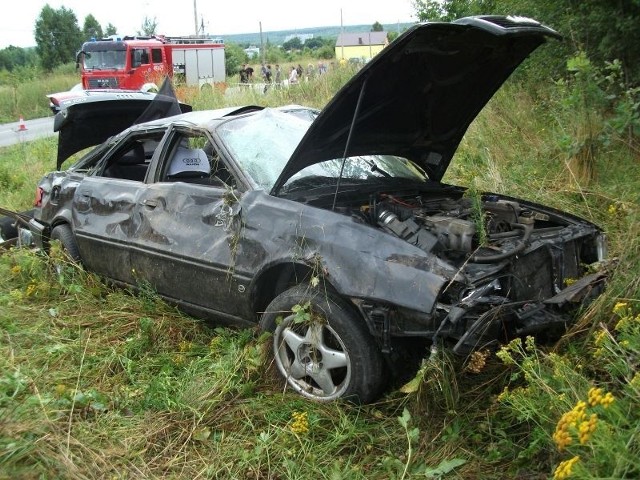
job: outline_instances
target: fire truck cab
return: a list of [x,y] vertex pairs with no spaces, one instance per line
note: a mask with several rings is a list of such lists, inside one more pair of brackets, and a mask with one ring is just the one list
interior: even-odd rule
[[77,55],[76,61],[81,73],[81,87],[86,90],[95,89],[114,89],[152,91],[157,91],[164,77],[177,75],[176,82],[191,85],[204,86],[225,81],[225,68],[224,45],[223,41],[196,37],[171,38],[153,36],[155,37],[112,37],[100,40],[85,42]]

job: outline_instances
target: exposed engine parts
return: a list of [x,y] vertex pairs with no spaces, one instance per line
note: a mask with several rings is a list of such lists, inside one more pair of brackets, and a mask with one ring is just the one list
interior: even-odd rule
[[382,195],[365,208],[370,212],[370,220],[386,231],[412,244],[425,251],[453,258],[464,257],[475,263],[487,263],[498,262],[516,254],[525,248],[537,221],[543,223],[548,227],[549,218],[547,214],[524,209],[518,202],[490,196],[477,201],[466,197],[455,199],[449,197],[425,201],[422,197],[408,198],[397,198],[391,195]]

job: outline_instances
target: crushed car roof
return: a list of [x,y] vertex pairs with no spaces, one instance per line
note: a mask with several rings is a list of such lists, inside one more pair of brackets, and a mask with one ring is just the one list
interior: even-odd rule
[[58,144],[57,169],[59,169],[65,160],[75,153],[85,148],[97,145],[134,124],[192,111],[192,107],[177,100],[170,82],[165,81],[157,94],[148,92],[113,90],[79,90],[48,95],[49,99],[55,102],[59,109],[54,118],[54,132],[59,132]]
[[465,17],[452,23],[430,22],[413,26],[384,49],[359,71],[331,100],[310,127],[274,186],[275,194],[293,174],[312,164],[331,159],[370,154],[386,154],[402,156],[419,164],[433,180],[441,180],[469,124],[519,64],[548,37],[561,38],[556,31],[528,18],[496,16]]

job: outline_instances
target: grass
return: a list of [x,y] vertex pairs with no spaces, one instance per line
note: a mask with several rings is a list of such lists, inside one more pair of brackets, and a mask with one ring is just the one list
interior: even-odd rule
[[[13,249],[0,257],[0,478],[243,478],[268,479],[551,478],[638,478],[640,461],[640,375],[640,239],[638,196],[640,180],[636,143],[609,132],[595,148],[594,179],[577,176],[565,138],[580,119],[563,105],[564,90],[554,85],[536,93],[508,84],[472,125],[445,180],[530,199],[587,217],[604,227],[618,265],[606,293],[580,315],[577,322],[556,345],[538,345],[531,339],[510,344],[495,354],[480,352],[464,360],[439,351],[424,363],[415,379],[372,405],[316,404],[283,390],[265,356],[265,340],[254,331],[221,329],[185,316],[144,288],[139,296],[112,287],[71,264],[55,269],[63,260],[56,248],[48,258],[27,249]],[[30,208],[36,179],[54,166],[55,140],[47,139],[0,150],[1,207],[19,210]],[[177,94],[200,109],[235,103],[323,105],[346,77],[336,76],[317,86],[229,98],[216,90],[205,94],[180,89]]]

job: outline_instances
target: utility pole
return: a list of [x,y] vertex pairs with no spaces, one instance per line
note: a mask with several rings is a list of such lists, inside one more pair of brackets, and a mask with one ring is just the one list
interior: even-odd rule
[[195,31],[195,35],[198,36],[198,24],[197,5],[197,0],[194,0],[193,5],[194,3],[194,19]]
[[265,54],[263,38],[262,32],[262,28],[261,21],[259,22],[260,36],[260,41],[261,45],[260,47],[262,63],[263,65],[265,62]]
[[341,23],[341,58],[344,59],[344,33],[343,24],[342,9],[340,9],[341,20],[340,25]]

